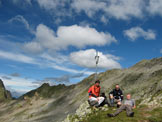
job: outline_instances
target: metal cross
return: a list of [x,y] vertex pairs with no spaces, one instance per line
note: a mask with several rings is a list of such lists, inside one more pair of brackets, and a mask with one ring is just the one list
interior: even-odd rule
[[98,67],[99,59],[98,51],[96,51],[96,57],[95,55],[96,65],[96,69],[95,80],[97,80]]

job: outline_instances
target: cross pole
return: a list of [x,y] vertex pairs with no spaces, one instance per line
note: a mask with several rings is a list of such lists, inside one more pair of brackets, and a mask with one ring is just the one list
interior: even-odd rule
[[95,76],[95,80],[97,80],[98,68],[99,58],[98,51],[96,51],[96,57],[95,55],[96,65],[96,71]]

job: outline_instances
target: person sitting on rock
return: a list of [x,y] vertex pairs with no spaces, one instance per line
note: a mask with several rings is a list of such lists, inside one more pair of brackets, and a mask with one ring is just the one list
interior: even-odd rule
[[119,84],[116,84],[115,89],[112,90],[109,94],[109,95],[111,106],[114,106],[114,104],[117,104],[118,109],[119,108],[123,99],[123,93],[119,86]]
[[112,114],[109,114],[108,112],[107,116],[110,117],[115,117],[116,116],[124,110],[126,110],[127,116],[129,117],[133,117],[134,116],[134,112],[131,110],[136,108],[135,101],[134,99],[131,99],[131,94],[127,94],[126,98],[127,98],[120,107],[121,108],[118,108],[116,112]]
[[89,98],[88,102],[89,102],[91,106],[100,107],[100,104],[104,101],[104,97],[100,97],[100,88],[101,90],[100,85],[100,81],[98,80],[94,82],[96,83],[95,84],[89,88],[88,92],[89,94]]

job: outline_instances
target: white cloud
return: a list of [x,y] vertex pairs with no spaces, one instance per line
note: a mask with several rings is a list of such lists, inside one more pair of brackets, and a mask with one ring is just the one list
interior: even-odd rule
[[37,0],[37,1],[40,6],[41,7],[42,7],[48,10],[54,9],[58,8],[56,7],[61,4],[61,2],[57,0]]
[[[103,15],[108,17],[109,18],[113,18],[117,19],[128,20],[135,17],[136,18],[144,18],[142,17],[149,15],[147,14],[153,15],[157,15],[155,14],[162,16],[162,1],[160,0],[101,0],[103,1],[99,0],[36,0],[36,1],[40,7],[46,10],[51,13],[56,20],[57,21],[61,22],[63,18],[58,18],[61,17],[66,17],[64,16],[74,17],[75,13],[81,14],[79,13],[81,12],[85,12],[90,18],[94,19],[94,17],[97,19],[96,13],[102,12]],[[14,3],[22,3],[22,1],[20,0],[13,0]],[[25,0],[24,4],[25,3],[32,4],[31,0]],[[103,20],[101,19],[100,19],[101,21]]]
[[[102,1],[98,0],[74,0],[70,1],[64,0],[60,1],[56,0],[37,0],[37,1],[41,8],[45,8],[43,9],[50,11],[48,12],[53,12],[57,13],[53,15],[72,16],[74,16],[74,12],[79,13],[84,11],[89,17],[94,19],[94,17],[97,13],[101,11],[101,13],[102,11],[104,16],[113,17],[113,18],[127,20],[131,18],[132,17],[141,18],[143,15],[143,8],[144,10],[146,5],[145,1],[139,0],[111,0],[105,1],[107,0]],[[66,5],[71,7],[67,9],[65,6],[67,6]],[[103,19],[102,17],[101,22]]]
[[26,29],[30,31],[29,32],[33,33],[34,35],[34,32],[32,28],[30,26],[27,20],[21,15],[18,15],[14,17],[7,21],[11,23],[15,21],[18,21],[24,24]]
[[73,0],[73,3],[71,4],[72,8],[73,8],[78,12],[85,11],[86,14],[90,17],[91,17],[98,11],[103,9],[104,7],[105,9],[106,3],[104,2],[98,2],[94,0]]
[[162,16],[162,0],[149,0],[149,6],[147,7],[147,11],[151,13],[150,14],[154,15],[158,15]]
[[110,2],[108,6],[109,7],[104,8],[104,10],[108,15],[113,17],[117,19],[121,19],[126,20],[131,18],[132,17],[141,18],[143,15],[144,1],[140,0],[110,0]]
[[[57,0],[37,0],[38,3],[40,7],[50,12],[51,13],[53,13],[53,16],[57,18],[56,16],[67,16],[74,17],[75,13],[81,14],[79,13],[84,12],[85,12],[87,16],[88,16],[93,19],[97,19],[96,13],[102,12],[103,15],[109,17],[107,18],[112,18],[126,20],[130,19],[133,17],[137,18],[141,18],[143,17],[145,13],[144,12],[146,8],[146,2],[141,0],[102,0],[103,1],[97,0],[74,0],[70,1],[64,0],[59,1]],[[101,22],[104,20],[104,17],[100,18]],[[66,6],[71,6],[68,8],[66,8]]]
[[59,27],[58,32],[57,30],[57,34],[60,39],[60,40],[64,40],[63,43],[65,43],[67,45],[72,45],[80,48],[84,47],[88,45],[95,45],[99,46],[112,43],[113,42],[117,42],[117,41],[111,34],[102,32],[98,32],[96,29],[88,27],[87,25],[87,27],[83,27],[75,25],[71,26],[68,27],[66,26]]
[[37,42],[27,42],[29,43],[25,43],[23,47],[25,52],[34,54],[42,52],[43,50],[42,46]]
[[9,60],[16,61],[24,63],[33,64],[38,64],[33,58],[26,56],[22,54],[17,53],[13,53],[0,50],[0,58],[8,59]]
[[[82,67],[93,68],[95,68],[96,64],[95,66],[95,60],[96,50],[92,49],[87,49],[89,50],[83,50],[76,52],[74,52],[70,54],[70,57],[72,61],[73,62],[78,65]],[[108,69],[117,68],[121,68],[120,64],[116,61],[120,59],[120,58],[110,54],[104,54],[101,52],[99,52],[99,56],[100,56],[98,67],[101,68]]]
[[89,17],[93,17],[96,13],[100,11],[104,12],[104,14],[110,17],[116,18],[117,19],[121,19],[126,20],[131,18],[129,17],[135,17],[139,18],[143,16],[143,13],[144,1],[140,0],[112,0],[106,1],[88,0],[73,0],[73,3],[71,4],[72,8],[73,8],[78,12],[85,11],[85,12]]
[[135,27],[131,28],[127,30],[124,31],[124,35],[126,36],[133,41],[137,39],[138,38],[142,37],[146,40],[154,40],[156,37],[156,35],[154,31],[150,29],[149,29],[146,31],[144,30],[140,27]]
[[57,22],[59,18],[59,22],[62,21],[59,17],[71,16],[71,17],[73,16],[71,12],[71,10],[69,7],[68,9],[66,8],[68,4],[69,6],[70,2],[69,0],[39,0],[35,1],[37,2],[39,6],[45,10],[46,10],[52,14],[52,15],[56,20]]
[[[82,48],[86,46],[92,46],[96,45],[97,46],[102,46],[107,44],[111,44],[113,42],[117,42],[117,41],[110,33],[106,32],[107,33],[102,32],[98,32],[95,28],[87,27],[89,26],[84,27],[76,25],[68,26],[63,26],[59,27],[56,33],[53,30],[42,24],[41,24],[37,27],[35,36],[36,36],[32,43],[31,42],[26,44],[25,45],[25,49],[27,49],[30,51],[41,51],[41,47],[45,48],[43,49],[59,50],[68,48],[69,46],[73,46],[78,48]],[[40,46],[37,46],[38,45]]]

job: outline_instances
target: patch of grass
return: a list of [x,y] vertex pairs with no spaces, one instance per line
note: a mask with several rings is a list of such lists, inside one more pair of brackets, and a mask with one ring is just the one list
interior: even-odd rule
[[86,118],[85,118],[80,122],[110,122],[108,121],[113,122],[145,122],[143,121],[150,122],[162,122],[162,108],[157,108],[151,111],[150,112],[147,106],[140,106],[139,108],[135,109],[134,108],[135,116],[133,117],[127,117],[126,112],[124,111],[117,116],[115,117],[109,118],[111,117],[107,117],[107,113],[111,113],[115,112],[112,108],[107,111],[103,112],[105,111],[100,111],[96,113],[91,114]]
[[126,75],[121,82],[122,84],[122,85],[126,86],[133,85],[134,83],[138,83],[136,81],[140,78],[142,77],[143,73],[135,74],[131,74],[133,73]]
[[152,116],[147,119],[151,122],[162,122],[162,107],[158,108],[157,108],[147,113],[150,113]]

